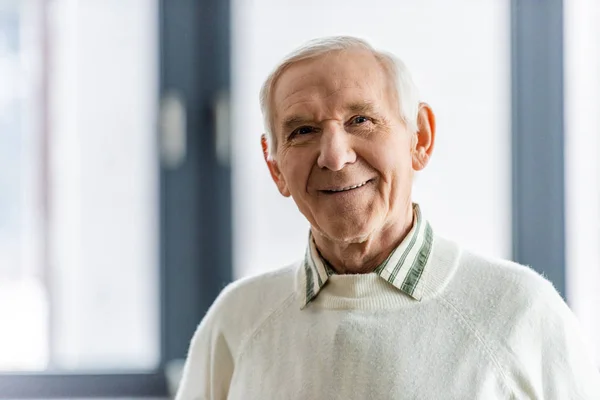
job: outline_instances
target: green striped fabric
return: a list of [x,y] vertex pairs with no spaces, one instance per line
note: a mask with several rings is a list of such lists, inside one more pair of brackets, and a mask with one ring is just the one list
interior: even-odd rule
[[[403,292],[418,300],[422,298],[423,287],[421,278],[430,258],[433,241],[433,231],[427,220],[423,218],[418,204],[413,203],[414,223],[412,229],[402,242],[374,272]],[[304,305],[306,305],[316,297],[331,275],[336,273],[321,256],[314,242],[312,234],[309,234],[309,243],[306,250],[303,266],[306,285],[306,297]]]

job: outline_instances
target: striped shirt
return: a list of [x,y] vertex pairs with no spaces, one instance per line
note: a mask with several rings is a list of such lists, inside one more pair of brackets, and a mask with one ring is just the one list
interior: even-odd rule
[[[421,277],[429,262],[433,241],[433,231],[428,221],[422,217],[419,205],[414,202],[413,206],[414,220],[413,227],[403,241],[391,253],[384,262],[377,267],[374,272],[398,289],[416,300],[420,301],[423,293],[423,285]],[[309,239],[303,263],[303,272],[306,290],[306,296],[302,307],[304,307],[316,297],[327,281],[329,277],[335,273],[326,260],[320,256],[311,233]]]

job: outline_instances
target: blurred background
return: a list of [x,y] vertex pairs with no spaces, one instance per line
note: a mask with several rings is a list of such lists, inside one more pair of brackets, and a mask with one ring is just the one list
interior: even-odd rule
[[229,0],[0,0],[0,397],[166,397],[169,387],[164,373],[177,370],[195,328],[220,290],[231,280],[288,265],[303,255],[308,225],[291,200],[280,197],[263,163],[259,140],[263,129],[257,94],[263,81],[282,56],[313,37],[342,34],[363,37],[376,47],[394,53],[408,64],[422,95],[436,113],[438,128],[436,149],[430,166],[418,176],[414,195],[436,231],[476,251],[528,264],[551,280],[580,319],[600,366],[600,47],[600,2],[593,0],[336,0],[324,1]]

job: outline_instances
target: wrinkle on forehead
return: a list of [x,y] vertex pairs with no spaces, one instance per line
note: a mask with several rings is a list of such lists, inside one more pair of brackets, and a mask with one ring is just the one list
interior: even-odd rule
[[338,85],[333,84],[334,87],[328,87],[324,85],[313,85],[306,87],[300,87],[282,99],[280,103],[281,107],[280,113],[284,114],[292,108],[305,104],[314,104],[315,102],[326,103],[335,103],[339,100],[334,97],[339,96],[343,96],[346,89],[358,89],[364,92],[363,88],[357,85],[340,84]]
[[297,84],[291,85],[291,89],[285,93],[278,93],[279,96],[275,96],[275,103],[277,106],[276,115],[287,112],[291,108],[299,104],[316,102],[323,103],[334,103],[338,102],[345,97],[372,97],[374,101],[378,97],[379,91],[386,91],[386,87],[376,88],[377,82],[373,82],[371,78],[367,78],[363,81],[351,81],[347,79],[331,80],[323,79],[321,76],[320,83],[312,83],[308,85]]

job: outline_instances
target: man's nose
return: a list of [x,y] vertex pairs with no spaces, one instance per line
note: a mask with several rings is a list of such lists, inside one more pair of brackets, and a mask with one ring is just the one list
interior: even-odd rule
[[357,157],[352,145],[352,137],[345,131],[344,127],[336,124],[329,124],[324,129],[320,139],[320,153],[317,161],[319,168],[326,168],[333,171],[340,171],[345,165],[354,163]]

